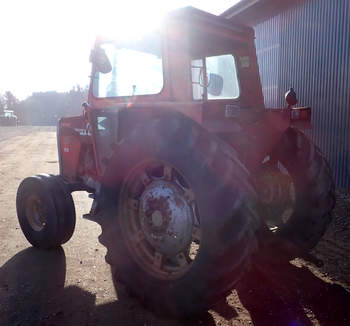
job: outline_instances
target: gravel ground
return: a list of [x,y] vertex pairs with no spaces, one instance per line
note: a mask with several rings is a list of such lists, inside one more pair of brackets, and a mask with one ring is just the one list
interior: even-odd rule
[[28,126],[10,127],[12,126],[0,126],[0,141],[5,141],[3,140],[9,139],[13,137],[24,136],[30,133],[31,133],[38,131],[42,131],[40,132],[47,131],[52,131],[56,130],[56,127],[52,127]]
[[143,309],[134,299],[129,297],[121,285],[117,284],[115,288],[111,280],[109,268],[104,259],[106,249],[97,242],[100,228],[97,224],[81,219],[82,214],[88,212],[91,201],[85,193],[74,193],[77,216],[76,230],[71,240],[60,249],[48,251],[42,251],[31,247],[23,236],[18,224],[15,209],[15,197],[18,184],[24,177],[42,172],[56,174],[58,170],[55,127],[0,127],[0,312],[0,326],[72,325],[148,325],[256,325],[350,325],[350,190],[337,189],[337,203],[333,215],[333,220],[324,237],[313,251],[316,256],[324,261],[324,267],[318,268],[300,258],[295,259],[291,252],[280,246],[269,246],[261,250],[256,256],[253,266],[231,294],[212,309],[190,320],[172,320],[162,319]]
[[350,190],[346,189],[338,189],[336,192],[337,201],[336,206],[332,213],[333,217],[332,221],[326,233],[323,238],[314,250],[314,254],[321,259],[327,262],[322,270],[326,275],[330,275],[333,281],[336,281],[349,291],[350,291]]

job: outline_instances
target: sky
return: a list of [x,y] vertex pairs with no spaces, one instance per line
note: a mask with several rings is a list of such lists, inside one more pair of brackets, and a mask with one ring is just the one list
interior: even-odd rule
[[66,91],[77,85],[84,86],[88,84],[90,71],[89,54],[95,38],[99,34],[106,34],[111,35],[115,31],[133,34],[138,28],[147,29],[160,20],[163,15],[170,10],[190,5],[217,15],[234,5],[240,0],[176,0],[172,1],[164,0],[70,0],[0,0],[0,95],[9,90],[18,98],[22,100],[29,96],[34,92],[47,91]]

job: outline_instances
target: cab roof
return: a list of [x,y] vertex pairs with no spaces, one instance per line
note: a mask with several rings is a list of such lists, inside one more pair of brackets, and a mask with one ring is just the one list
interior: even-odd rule
[[193,7],[190,6],[178,9],[171,12],[167,15],[166,20],[171,19],[178,20],[189,25],[194,26],[201,26],[205,25],[210,28],[220,29],[226,31],[237,34],[237,36],[242,36],[250,38],[254,38],[254,31],[251,27],[238,23],[236,23],[221,16],[217,16]]

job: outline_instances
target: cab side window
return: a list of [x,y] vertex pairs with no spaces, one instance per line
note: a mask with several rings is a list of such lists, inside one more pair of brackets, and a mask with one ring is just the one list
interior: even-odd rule
[[199,100],[206,99],[210,100],[219,99],[234,99],[239,97],[239,86],[235,60],[233,54],[224,54],[226,55],[212,56],[204,58],[192,60],[191,64],[192,76],[192,82],[193,100]]

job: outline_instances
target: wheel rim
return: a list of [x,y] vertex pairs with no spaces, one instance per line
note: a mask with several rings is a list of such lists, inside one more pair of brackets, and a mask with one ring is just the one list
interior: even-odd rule
[[270,230],[276,231],[289,221],[294,212],[296,197],[295,186],[292,178],[285,167],[279,161],[274,165],[270,164],[269,162],[265,163],[258,178],[258,182],[259,195],[265,221]]
[[119,217],[120,224],[128,247],[138,264],[148,273],[160,279],[175,279],[187,272],[197,257],[199,252],[201,230],[195,198],[192,190],[188,183],[180,172],[168,163],[151,161],[140,164],[129,174],[122,189],[120,207],[122,211]]
[[44,229],[46,225],[46,217],[45,215],[43,206],[41,201],[39,197],[35,195],[30,195],[27,200],[26,211],[26,217],[28,222],[30,226],[34,231],[38,231],[38,232]]

